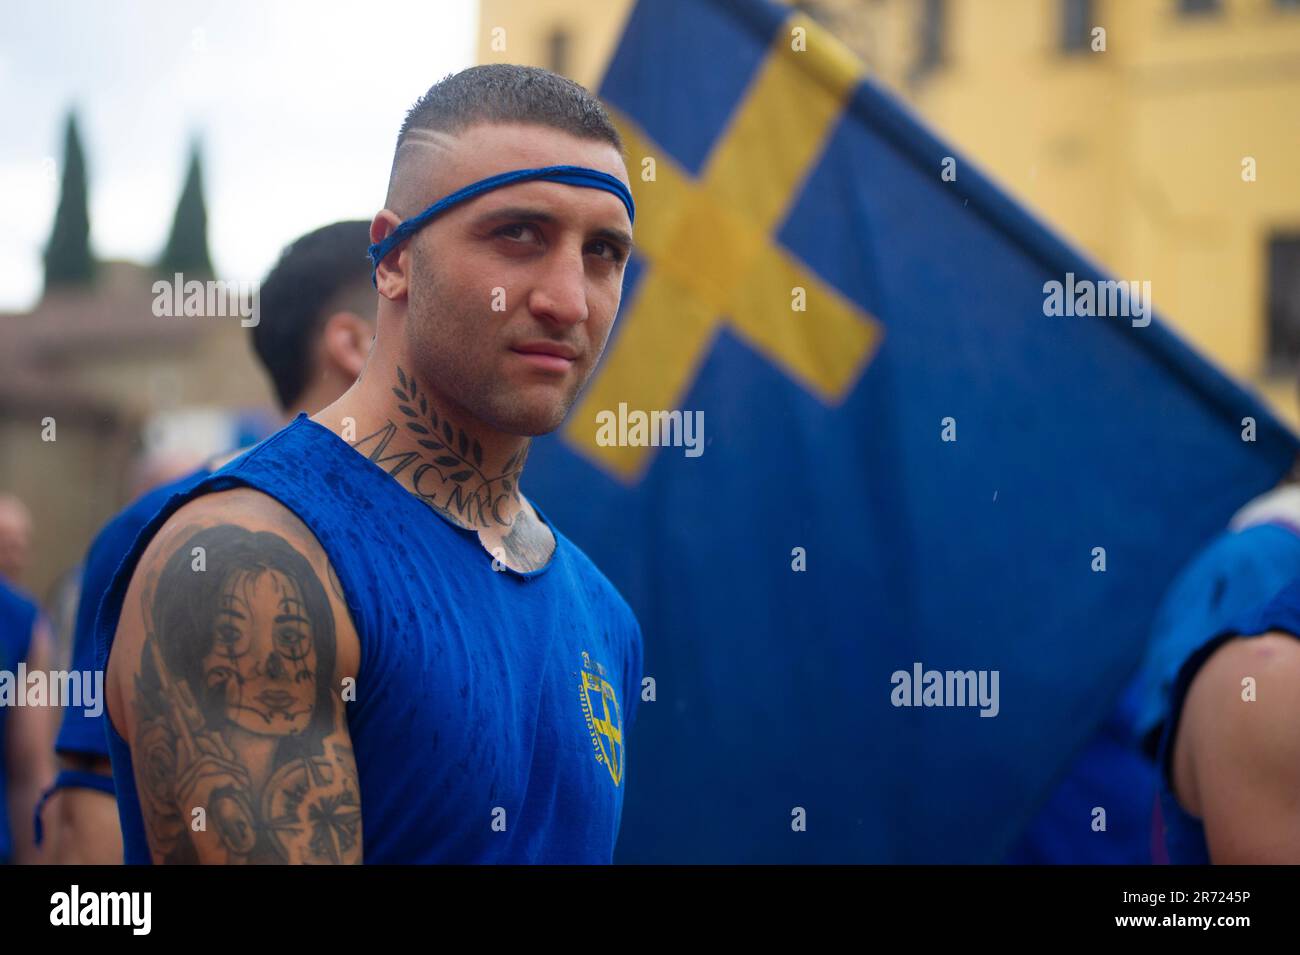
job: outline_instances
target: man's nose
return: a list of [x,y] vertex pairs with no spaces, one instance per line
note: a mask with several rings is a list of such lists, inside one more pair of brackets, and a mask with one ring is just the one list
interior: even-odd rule
[[530,297],[530,311],[536,316],[560,325],[571,325],[586,321],[588,317],[587,294],[587,279],[583,254],[580,244],[576,247],[566,245],[556,248],[547,258],[543,272]]

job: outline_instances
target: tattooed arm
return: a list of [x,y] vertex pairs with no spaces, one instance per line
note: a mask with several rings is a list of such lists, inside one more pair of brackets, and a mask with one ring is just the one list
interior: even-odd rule
[[343,679],[356,676],[359,656],[358,638],[324,551],[305,525],[275,501],[247,488],[202,496],[178,510],[153,539],[138,564],[125,597],[107,673],[109,717],[130,746],[142,813],[154,863],[360,863],[362,856],[360,793],[341,693]]

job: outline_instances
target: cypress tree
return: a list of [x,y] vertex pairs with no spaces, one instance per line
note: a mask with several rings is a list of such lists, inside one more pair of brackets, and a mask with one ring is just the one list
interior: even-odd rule
[[159,269],[166,274],[181,273],[210,276],[214,274],[210,259],[206,233],[207,221],[205,201],[203,195],[201,163],[198,146],[194,144],[191,148],[190,160],[185,182],[178,201],[169,238],[158,265]]
[[90,249],[87,180],[86,167],[75,115],[69,111],[65,129],[61,190],[51,235],[44,252],[45,290],[61,286],[88,285],[94,277],[95,265]]

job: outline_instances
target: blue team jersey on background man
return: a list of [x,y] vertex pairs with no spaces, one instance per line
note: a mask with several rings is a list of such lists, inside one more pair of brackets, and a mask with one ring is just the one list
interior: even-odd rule
[[[93,626],[100,602],[110,583],[114,573],[139,533],[171,496],[188,490],[211,472],[205,467],[151,490],[134,501],[107,523],[91,544],[83,568],[80,598],[76,618],[70,669],[74,671],[93,671],[96,667],[96,645]],[[86,706],[69,705],[65,708],[55,747],[57,753],[109,757],[103,707],[100,699],[100,713],[91,716]]]
[[[207,492],[247,486],[273,497],[305,523],[323,547],[339,578],[361,645],[355,699],[345,705],[360,787],[365,863],[610,863],[615,845],[628,777],[627,736],[637,704],[643,651],[639,624],[618,591],[576,546],[549,523],[557,544],[549,564],[528,574],[496,569],[477,535],[444,519],[332,432],[303,415],[247,454],[168,502],[140,536],[105,597],[96,626],[99,664],[106,666],[129,578],[148,540],[181,503]],[[127,864],[151,861],[128,747],[110,722],[107,726]]]
[[1185,661],[1209,640],[1240,619],[1243,614],[1263,606],[1300,575],[1300,531],[1283,523],[1264,523],[1221,534],[1178,576],[1162,601],[1135,689],[1139,704],[1134,722],[1135,734],[1142,739],[1157,739],[1168,718],[1174,682]]
[[[1300,530],[1277,508],[1271,519],[1222,532],[1178,575],[1160,604],[1142,667],[1125,696],[1133,701],[1132,732],[1135,748],[1151,759],[1163,830],[1153,833],[1171,864],[1204,864],[1210,861],[1201,823],[1179,807],[1159,755],[1161,742],[1179,716],[1186,687],[1176,687],[1187,662],[1240,626],[1300,575]],[[1259,497],[1242,514],[1276,499],[1277,491]]]
[[[1152,807],[1159,796],[1162,816],[1169,811],[1166,787],[1161,787],[1156,758],[1160,736],[1169,715],[1175,680],[1187,659],[1249,611],[1260,608],[1300,574],[1300,528],[1292,489],[1284,488],[1260,496],[1234,518],[1234,525],[1253,516],[1256,521],[1218,535],[1177,576],[1159,605],[1144,661],[1100,731],[1080,754],[1022,838],[1004,861],[1015,863],[1145,864],[1152,861]],[[1106,808],[1107,829],[1095,832],[1090,824],[1092,807]],[[1178,820],[1154,837],[1169,849],[1169,832],[1178,841]]]
[[[30,650],[32,633],[40,612],[37,604],[27,595],[0,578],[0,670],[14,674],[15,689],[22,693],[23,687],[17,685],[16,671],[19,663],[27,660]],[[0,705],[0,863],[8,862],[12,858],[13,846],[11,823],[8,813],[8,782],[6,774],[7,756],[7,716],[11,707]]]

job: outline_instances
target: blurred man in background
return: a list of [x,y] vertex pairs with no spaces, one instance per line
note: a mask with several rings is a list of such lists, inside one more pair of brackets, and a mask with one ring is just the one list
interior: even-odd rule
[[[260,288],[260,322],[252,327],[253,347],[274,386],[277,401],[286,421],[303,412],[311,413],[335,401],[353,384],[365,362],[374,333],[375,293],[365,252],[369,242],[369,222],[359,220],[334,223],[304,235],[286,248]],[[68,707],[56,742],[60,772],[43,814],[54,863],[119,864],[122,860],[122,842],[102,713],[92,716],[83,708]],[[95,669],[94,616],[114,570],[140,530],[169,497],[185,490],[243,451],[236,451],[147,493],[107,524],[92,544],[87,556],[74,642],[73,669]]]
[[1263,606],[1254,608],[1196,649],[1180,669],[1171,694],[1159,758],[1164,836],[1170,862],[1177,864],[1300,864],[1300,577]]
[[[1284,603],[1272,603],[1300,573],[1300,459],[1279,485],[1247,503],[1232,517],[1226,530],[1209,542],[1177,576],[1159,606],[1143,662],[1101,729],[1078,755],[1036,819],[1004,861],[1016,864],[1121,864],[1280,861],[1235,831],[1238,826],[1259,827],[1263,844],[1276,845],[1289,824],[1282,810],[1247,800],[1237,781],[1220,770],[1250,751],[1261,766],[1272,756],[1254,747],[1275,745],[1279,734],[1269,727],[1289,725],[1284,700],[1300,700],[1300,682],[1288,684],[1284,674],[1298,643],[1286,635],[1300,630]],[[1269,704],[1283,704],[1283,712],[1242,700],[1240,681],[1252,667],[1257,682],[1266,662],[1272,674]],[[1103,836],[1088,826],[1090,806],[1106,808],[1107,826]],[[1257,735],[1248,747],[1227,734],[1233,725]],[[1225,698],[1221,692],[1229,675],[1239,671],[1237,691]],[[1213,818],[1226,799],[1236,801],[1229,818]],[[1220,831],[1218,852],[1212,852],[1206,829]],[[1300,862],[1300,847],[1292,843],[1292,861]],[[1188,694],[1193,685],[1219,687]],[[1270,786],[1262,783],[1256,791],[1261,799]],[[1243,638],[1270,634],[1271,639],[1250,641]],[[1197,781],[1197,773],[1215,777]]]
[[1247,504],[1232,519],[1227,530],[1208,545],[1176,579],[1160,608],[1145,662],[1136,684],[1139,707],[1136,724],[1146,755],[1157,760],[1159,799],[1154,825],[1158,860],[1176,864],[1300,862],[1300,815],[1295,806],[1300,789],[1300,641],[1300,592],[1292,582],[1300,579],[1300,490],[1295,469],[1282,484]]
[[[50,748],[53,726],[52,708],[45,706],[15,705],[16,700],[4,700],[0,702],[0,810],[0,863],[37,861],[36,846],[26,821],[39,793],[53,776],[53,761]],[[25,505],[13,495],[0,496],[0,674],[4,674],[15,693],[25,693],[25,682],[17,678],[20,663],[29,671],[48,671],[51,665],[52,641],[50,630],[35,601],[16,586],[29,562],[32,521]]]

